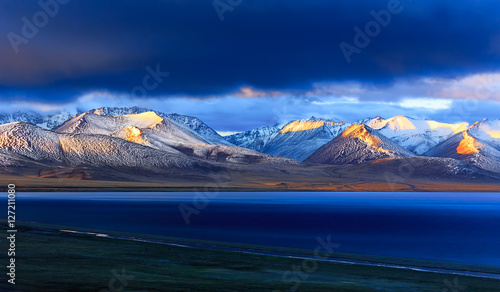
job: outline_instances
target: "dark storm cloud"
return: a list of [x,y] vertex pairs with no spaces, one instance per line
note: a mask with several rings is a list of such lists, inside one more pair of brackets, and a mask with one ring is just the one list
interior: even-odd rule
[[19,44],[17,55],[8,38],[10,32],[22,36],[23,16],[30,20],[41,9],[37,1],[6,0],[0,3],[0,84],[1,96],[31,96],[53,101],[70,99],[82,92],[99,89],[126,93],[141,85],[148,65],[154,68],[158,65],[170,75],[153,90],[155,95],[185,94],[194,95],[210,95],[230,92],[241,86],[278,90],[308,89],[315,82],[351,80],[373,84],[385,85],[398,78],[409,78],[425,76],[453,76],[495,71],[500,66],[500,1],[401,1],[402,12],[393,15],[389,24],[380,31],[360,53],[351,54],[352,62],[348,63],[339,47],[340,42],[352,44],[356,25],[362,29],[374,18],[369,12],[387,9],[389,0],[380,1],[258,0],[244,0],[232,10],[224,12],[224,21],[220,20],[212,1],[200,0],[186,1],[176,0],[154,1],[94,1],[72,0],[59,7],[59,11],[26,43]]

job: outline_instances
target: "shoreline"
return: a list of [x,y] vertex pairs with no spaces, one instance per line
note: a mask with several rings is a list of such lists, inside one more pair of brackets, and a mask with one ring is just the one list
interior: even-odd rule
[[[379,177],[360,179],[361,176],[346,173],[341,177],[303,177],[297,174],[291,175],[284,175],[252,176],[236,175],[229,180],[221,183],[211,180],[189,180],[183,177],[155,178],[148,178],[141,180],[131,178],[126,180],[92,179],[84,180],[61,177],[57,178],[40,177],[34,174],[24,176],[5,173],[0,172],[0,178],[9,183],[15,184],[18,192],[195,192],[200,190],[210,192],[354,192],[458,192],[462,193],[473,192],[500,192],[500,181],[479,181],[472,180],[464,181],[443,179],[438,181],[426,179],[410,178],[401,183],[391,182]],[[6,191],[6,187],[0,187],[0,191]],[[213,187],[215,182],[217,186]]]
[[[102,291],[110,288],[109,284],[119,273],[128,276],[124,289],[128,291],[218,291],[267,291],[271,292],[296,290],[301,291],[401,291],[402,287],[407,291],[441,291],[453,283],[468,287],[473,291],[496,291],[500,284],[500,267],[474,265],[438,261],[383,257],[333,252],[322,258],[314,257],[312,251],[292,248],[240,244],[119,232],[113,232],[84,228],[76,228],[28,222],[17,222],[16,248],[19,252],[16,261],[16,287],[22,291]],[[0,289],[8,291],[13,288],[6,282],[1,282]],[[2,230],[6,231],[5,220],[0,220]]]
[[170,241],[149,239],[137,237],[116,236],[104,233],[98,233],[70,230],[60,230],[58,231],[69,233],[95,236],[105,238],[141,242],[174,246],[185,248],[189,248],[235,252],[267,256],[286,258],[291,258],[305,260],[311,260],[356,265],[372,266],[379,267],[410,270],[424,272],[435,273],[466,276],[500,280],[500,273],[489,273],[437,268],[422,267],[416,266],[406,265],[388,264],[379,262],[375,262],[347,259],[318,256],[308,256],[297,254],[273,251],[259,251],[254,249],[244,248],[238,248],[226,246],[218,246],[205,244],[184,242],[179,243]]

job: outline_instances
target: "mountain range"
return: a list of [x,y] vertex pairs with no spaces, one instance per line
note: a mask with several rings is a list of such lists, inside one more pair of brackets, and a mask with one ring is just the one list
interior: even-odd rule
[[471,164],[483,169],[494,172],[500,173],[500,120],[493,120],[486,119],[477,122],[465,130],[454,135],[448,139],[440,143],[425,153],[426,156],[445,157],[454,158]]
[[289,122],[283,126],[267,126],[223,137],[198,118],[176,114],[167,114],[143,108],[111,108],[105,107],[75,114],[61,113],[44,116],[40,114],[19,112],[0,116],[0,165],[2,174],[29,177],[50,177],[98,180],[144,180],[148,178],[175,177],[180,180],[205,181],[210,173],[225,172],[230,174],[232,183],[271,185],[262,182],[269,180],[277,183],[272,185],[284,187],[282,182],[292,178],[303,183],[309,189],[314,188],[310,183],[317,180],[321,185],[333,180],[354,179],[364,176],[360,181],[383,180],[381,173],[370,174],[370,169],[384,169],[383,174],[394,173],[401,178],[401,165],[409,165],[416,174],[404,180],[431,180],[491,182],[500,182],[500,120],[485,119],[470,126],[466,123],[450,124],[401,116],[385,119],[380,117],[368,118],[353,123],[313,117]]
[[322,163],[338,165],[345,164],[352,164],[383,159],[407,158],[417,156],[393,142],[375,130],[365,125],[354,124],[317,150],[305,160],[306,162],[317,163]]

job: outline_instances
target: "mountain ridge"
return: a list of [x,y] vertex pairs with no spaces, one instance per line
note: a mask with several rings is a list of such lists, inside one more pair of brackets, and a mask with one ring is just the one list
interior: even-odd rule
[[448,139],[438,144],[425,153],[426,156],[449,157],[457,159],[471,164],[483,169],[497,173],[500,173],[500,136],[496,136],[500,131],[500,120],[494,120],[485,119],[475,123],[464,131],[456,134]]
[[361,125],[353,124],[339,135],[334,138],[329,142],[321,147],[308,157],[304,162],[312,163],[333,164],[353,164],[387,158],[405,158],[414,157],[415,155],[389,140],[389,139],[380,134],[375,130],[365,125]]
[[[280,127],[261,129],[261,133],[281,136],[275,142],[289,137],[291,149],[306,148],[301,140],[334,137],[321,146],[303,163],[286,157],[274,156],[249,149],[230,145],[211,144],[189,128],[153,112],[126,109],[121,111],[122,115],[116,116],[95,112],[86,112],[77,115],[53,131],[25,122],[17,122],[0,125],[0,176],[14,179],[22,185],[29,183],[33,186],[50,186],[57,189],[64,185],[71,187],[77,185],[86,187],[77,180],[91,181],[94,186],[112,185],[148,186],[154,190],[164,190],[165,185],[181,191],[188,187],[214,186],[219,189],[229,186],[234,190],[333,190],[367,191],[382,190],[387,191],[444,190],[448,191],[455,186],[459,190],[492,190],[496,184],[500,184],[500,174],[490,167],[492,154],[496,155],[497,120],[484,120],[468,128],[466,132],[457,133],[459,138],[451,149],[455,152],[463,140],[463,156],[470,157],[469,152],[480,155],[478,159],[465,159],[461,157],[428,157],[418,157],[367,125],[357,125],[328,123],[318,119],[290,124]],[[224,176],[224,187],[214,180],[213,176]],[[413,170],[410,174],[401,173],[401,168]],[[381,118],[369,118],[366,122],[383,120]],[[279,132],[288,125],[288,131]],[[465,139],[464,134],[473,137]],[[341,132],[336,134],[331,129]]]
[[204,160],[216,162],[239,163],[247,163],[292,164],[299,163],[282,157],[273,157],[266,154],[248,149],[230,145],[212,144],[205,140],[197,133],[167,118],[163,118],[157,113],[152,111],[118,116],[112,116],[100,115],[91,111],[79,115],[70,120],[56,129],[56,132],[62,134],[82,134],[105,135],[119,138],[141,144],[152,148],[170,153],[184,155]]
[[234,144],[243,146],[254,147],[254,149],[267,154],[287,157],[301,161],[309,156],[320,147],[336,136],[350,124],[334,120],[319,119],[314,116],[308,119],[291,121],[280,128],[274,127],[268,132],[268,128],[260,128],[242,133],[231,135],[226,138]]
[[89,112],[101,115],[112,116],[120,116],[130,114],[138,114],[152,111],[162,118],[170,120],[175,123],[182,127],[185,127],[196,133],[202,137],[208,142],[212,144],[233,145],[215,131],[198,118],[190,116],[182,115],[176,113],[172,113],[168,114],[150,109],[137,107],[125,108],[127,107],[118,107],[114,108],[106,107],[102,107],[97,109],[89,111]]
[[[493,172],[500,172],[500,119],[484,119],[470,126],[466,123],[451,124],[400,116],[387,119],[377,116],[360,120],[358,124],[313,117],[292,121],[280,127],[274,126],[263,127],[223,138],[207,125],[197,118],[176,114],[166,114],[137,107],[103,107],[78,114],[66,119],[70,114],[62,113],[44,116],[20,112],[6,116],[0,122],[10,121],[17,118],[44,126],[65,122],[54,128],[55,134],[80,135],[104,135],[158,150],[175,156],[188,157],[213,163],[244,164],[253,165],[261,163],[268,165],[299,165],[301,161],[320,163],[336,163],[343,164],[358,163],[380,159],[391,159],[408,158],[418,155],[429,157],[453,158]],[[0,153],[5,161],[15,161],[22,156],[31,159],[28,151],[9,153],[8,138],[4,137],[4,147],[0,149]],[[329,156],[338,157],[332,160],[325,158],[321,159],[312,155],[327,145],[337,151],[330,150]],[[31,128],[34,133],[24,132],[26,145],[36,141],[36,135],[41,135],[41,129]],[[358,130],[364,132],[355,138],[345,132],[354,125],[362,125],[351,131],[351,135]],[[35,153],[43,150],[26,147],[20,141],[16,147],[24,147]],[[48,157],[33,157],[33,160],[43,161]],[[47,140],[56,139],[52,134],[47,134]],[[360,146],[359,141],[363,142],[365,146]],[[51,152],[45,155],[55,155]],[[378,148],[375,144],[383,145]]]

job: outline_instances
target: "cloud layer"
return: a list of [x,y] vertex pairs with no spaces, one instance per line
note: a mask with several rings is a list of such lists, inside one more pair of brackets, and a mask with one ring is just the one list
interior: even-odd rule
[[209,98],[194,98],[178,97],[160,98],[150,97],[139,100],[128,95],[120,95],[102,91],[87,93],[76,98],[70,103],[55,105],[42,102],[30,102],[20,101],[0,102],[0,107],[10,111],[23,110],[31,110],[45,112],[68,111],[75,113],[105,106],[128,107],[136,106],[149,108],[166,113],[177,113],[194,116],[199,118],[218,131],[243,131],[263,126],[276,125],[282,125],[293,120],[308,118],[314,116],[320,118],[332,119],[349,122],[355,122],[361,119],[378,115],[388,118],[399,115],[404,115],[416,118],[430,119],[445,122],[467,122],[471,124],[484,118],[497,118],[500,111],[500,102],[471,99],[404,98],[398,101],[363,101],[356,97],[338,97],[290,96],[247,98],[231,95]]
[[[158,110],[198,116],[219,131],[238,131],[315,116],[352,122],[373,115],[393,116],[405,115],[451,122],[462,121],[472,122],[485,117],[498,118],[500,104],[500,1],[368,0],[338,1],[308,0],[241,0],[237,1],[175,0],[128,1],[36,0],[21,1],[5,0],[0,3],[0,99],[1,111],[29,110],[47,111],[70,110],[86,110],[102,106],[147,106]],[[340,48],[341,42],[357,48],[348,61]],[[389,7],[397,7],[397,13],[393,13]]]
[[[17,55],[7,35],[13,33],[22,36],[23,17],[32,22],[36,13],[42,10],[37,1],[5,0],[0,5],[0,35],[5,36],[0,44],[0,90],[5,99],[19,94],[29,99],[37,98],[49,102],[71,99],[85,91],[103,89],[119,93],[127,93],[142,82],[148,66],[161,66],[162,70],[170,72],[169,81],[159,85],[155,93],[167,97],[180,94],[203,96],[225,94],[246,86],[262,90],[309,90],[318,82],[354,81],[369,85],[388,85],[396,79],[429,77],[456,78],[476,73],[493,72],[500,66],[500,1],[400,1],[402,11],[391,16],[389,24],[381,30],[359,54],[352,54],[352,63],[347,63],[339,47],[340,42],[354,43],[355,27],[362,29],[375,18],[370,13],[387,9],[388,3],[395,0],[374,1],[266,0],[244,1],[224,13],[224,22],[220,20],[212,1],[195,0],[191,1],[164,0],[146,1],[89,1],[73,0],[59,7],[57,11],[28,43],[19,44]],[[41,0],[46,3],[56,0]]]

